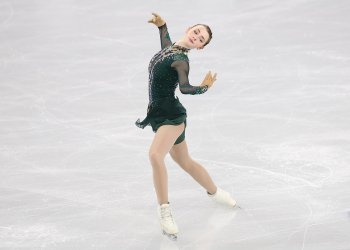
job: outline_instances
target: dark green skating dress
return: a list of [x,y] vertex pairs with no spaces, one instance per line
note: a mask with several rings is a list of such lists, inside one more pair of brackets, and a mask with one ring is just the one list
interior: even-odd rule
[[[181,46],[177,45],[171,41],[166,24],[158,28],[159,29],[161,44],[161,50],[153,56],[148,67],[149,75],[149,101],[146,118],[142,121],[139,118],[135,123],[137,127],[143,128],[151,124],[153,132],[156,132],[159,127],[163,125],[178,125],[186,121],[187,115],[185,107],[180,102],[177,96],[175,96],[175,91],[178,85],[182,94],[204,94],[208,90],[208,86],[193,86],[189,84],[188,76],[189,72],[189,60],[187,56],[188,49]],[[184,132],[175,143],[176,144],[180,143],[184,138]]]

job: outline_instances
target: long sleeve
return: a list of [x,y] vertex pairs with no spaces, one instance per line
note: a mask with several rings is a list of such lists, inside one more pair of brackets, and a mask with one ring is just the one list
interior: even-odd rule
[[205,93],[208,89],[208,85],[202,86],[193,86],[189,84],[189,78],[188,80],[189,70],[189,65],[188,61],[182,60],[177,60],[179,61],[174,61],[171,66],[177,71],[178,75],[179,83],[179,87],[182,94],[190,94],[192,95],[201,94]]
[[165,24],[159,27],[158,26],[159,30],[161,43],[161,47],[162,49],[171,45],[172,45],[172,42],[170,38],[170,35],[169,35],[166,23]]

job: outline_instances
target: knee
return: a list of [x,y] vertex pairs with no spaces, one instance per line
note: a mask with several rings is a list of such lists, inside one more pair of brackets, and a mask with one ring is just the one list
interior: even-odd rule
[[158,164],[159,163],[163,161],[164,161],[164,156],[157,152],[153,150],[150,150],[149,153],[149,159],[151,162],[152,163]]

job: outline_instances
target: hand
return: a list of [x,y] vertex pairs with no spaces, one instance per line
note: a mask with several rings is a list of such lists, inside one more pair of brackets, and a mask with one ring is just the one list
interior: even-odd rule
[[211,72],[210,70],[206,75],[201,85],[200,86],[208,85],[208,89],[209,88],[213,85],[214,81],[216,81],[216,74],[217,76],[216,72],[212,77]]
[[158,14],[154,13],[152,13],[153,17],[149,20],[148,19],[148,23],[152,23],[156,25],[158,27],[159,27],[165,24],[165,22]]

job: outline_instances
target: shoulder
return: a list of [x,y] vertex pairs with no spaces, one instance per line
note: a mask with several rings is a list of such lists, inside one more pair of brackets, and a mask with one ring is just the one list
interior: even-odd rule
[[189,69],[189,61],[187,57],[181,56],[177,56],[176,61],[175,58],[171,64],[171,68],[172,67],[179,71],[179,70],[182,71],[186,71],[186,73]]

